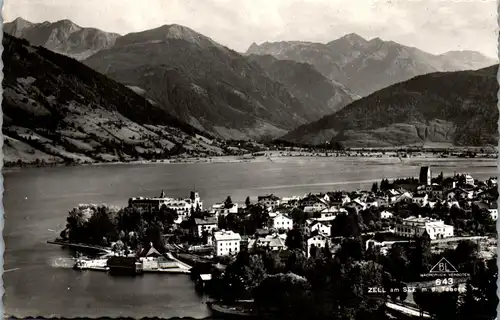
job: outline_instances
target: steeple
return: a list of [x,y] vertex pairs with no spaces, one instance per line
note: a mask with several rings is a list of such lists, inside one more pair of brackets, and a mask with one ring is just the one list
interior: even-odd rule
[[165,198],[166,196],[165,192],[164,192],[162,188],[160,198]]

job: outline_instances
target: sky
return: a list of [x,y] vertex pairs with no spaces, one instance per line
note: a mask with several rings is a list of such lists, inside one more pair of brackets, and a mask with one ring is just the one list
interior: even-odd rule
[[438,54],[453,50],[474,50],[497,59],[498,25],[496,0],[135,0],[4,0],[3,19],[8,22],[20,17],[33,22],[54,21],[68,19],[83,27],[92,27],[121,34],[146,30],[168,24],[180,24],[199,32],[236,51],[245,52],[252,43],[299,40],[325,43],[354,32],[369,40],[376,37],[415,47],[431,53]]

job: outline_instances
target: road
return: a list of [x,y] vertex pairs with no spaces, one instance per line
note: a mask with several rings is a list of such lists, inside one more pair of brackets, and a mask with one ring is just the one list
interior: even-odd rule
[[[391,309],[409,315],[413,316],[417,316],[417,317],[421,315],[421,313],[419,309],[401,304],[392,303],[390,302],[386,302],[386,306]],[[430,319],[432,318],[430,314],[426,312],[422,312],[422,318],[426,318]]]

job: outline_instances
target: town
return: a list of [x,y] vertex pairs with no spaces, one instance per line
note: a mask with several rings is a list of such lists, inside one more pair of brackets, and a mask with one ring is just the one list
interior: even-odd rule
[[[81,205],[70,212],[67,227],[55,243],[80,248],[101,248],[106,254],[97,259],[81,258],[77,262],[74,268],[107,271],[111,273],[126,272],[133,275],[149,272],[190,273],[198,288],[213,297],[212,310],[222,313],[244,313],[253,308],[242,306],[242,301],[251,301],[252,305],[257,304],[259,288],[266,285],[266,277],[288,274],[307,275],[305,266],[298,267],[298,261],[316,261],[333,257],[348,265],[352,259],[380,264],[391,276],[391,280],[368,284],[362,296],[379,295],[395,295],[390,302],[385,302],[386,307],[410,317],[424,314],[424,309],[429,306],[415,288],[446,287],[446,280],[437,286],[420,276],[446,255],[447,262],[458,266],[456,272],[476,274],[466,261],[473,255],[478,262],[496,261],[496,221],[498,217],[497,201],[498,195],[496,176],[481,182],[466,173],[446,177],[441,173],[433,177],[431,167],[422,167],[416,178],[397,179],[391,182],[386,179],[372,185],[371,190],[350,192],[334,191],[323,193],[310,193],[300,196],[279,197],[272,194],[260,196],[253,200],[248,197],[244,203],[233,202],[230,196],[205,210],[199,193],[193,191],[187,199],[168,197],[162,190],[159,197],[129,199],[128,208],[112,208],[94,205]],[[459,285],[462,293],[469,284],[470,276],[458,279],[454,285]],[[236,286],[230,274],[242,282]],[[427,318],[434,310],[425,310]],[[242,276],[241,266],[248,268]]]

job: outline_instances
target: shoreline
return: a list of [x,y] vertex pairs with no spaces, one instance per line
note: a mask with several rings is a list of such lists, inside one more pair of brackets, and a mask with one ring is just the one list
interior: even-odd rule
[[438,162],[443,161],[485,161],[497,161],[499,158],[493,155],[478,157],[462,157],[456,156],[440,157],[431,153],[424,153],[408,157],[400,158],[393,154],[386,155],[376,154],[359,155],[357,154],[342,154],[330,153],[326,155],[323,153],[308,153],[290,154],[290,152],[284,155],[285,151],[270,151],[268,156],[256,156],[252,158],[247,158],[244,156],[220,156],[207,158],[193,157],[170,159],[125,161],[107,162],[77,163],[73,164],[53,163],[43,165],[27,164],[20,166],[14,166],[2,167],[2,172],[14,172],[26,168],[72,167],[93,166],[128,165],[134,165],[167,164],[171,165],[180,164],[197,164],[201,163],[208,164],[231,163],[257,163],[270,162],[293,159],[314,159],[329,158],[342,159],[361,158],[369,160],[394,160],[395,163],[401,163],[413,161],[421,161],[430,160]]

